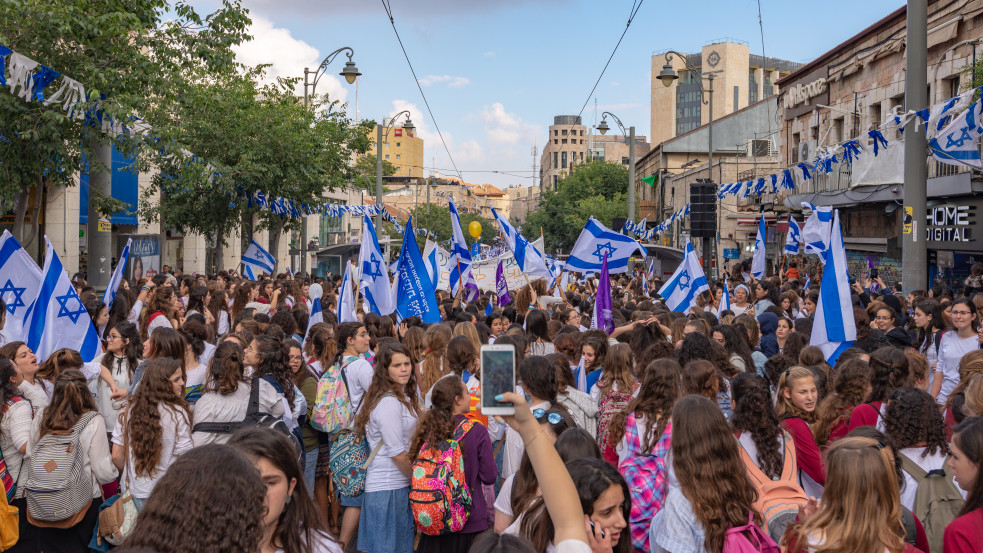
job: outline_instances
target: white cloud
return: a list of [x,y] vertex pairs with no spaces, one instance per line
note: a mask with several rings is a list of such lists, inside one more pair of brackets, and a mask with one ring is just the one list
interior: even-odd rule
[[[388,116],[392,117],[404,110],[408,110],[413,123],[416,128],[414,135],[424,140],[424,175],[429,175],[431,167],[442,168],[439,175],[449,177],[458,177],[452,170],[455,163],[462,172],[468,169],[464,164],[485,161],[485,153],[483,148],[476,140],[467,140],[460,144],[456,143],[452,134],[443,131],[443,138],[452,154],[454,163],[452,164],[439,134],[434,130],[430,128],[429,116],[414,104],[405,100],[394,100]],[[402,125],[405,121],[405,115],[398,120],[398,124]]]
[[484,161],[485,157],[483,149],[476,140],[467,140],[455,149],[454,158],[455,156],[455,162],[460,163],[477,162]]
[[435,75],[428,75],[419,80],[421,85],[427,87],[437,84],[446,82],[450,87],[457,88],[463,87],[471,83],[467,77],[457,77],[446,75],[439,76]]
[[[278,77],[301,77],[300,81],[295,88],[297,95],[303,95],[303,85],[304,67],[316,69],[322,61],[322,55],[318,49],[301,40],[294,37],[289,29],[275,27],[271,20],[251,13],[252,23],[247,30],[253,39],[233,48],[238,61],[251,66],[270,64],[267,70],[267,81],[272,82]],[[319,78],[316,93],[327,94],[333,100],[345,101],[348,94],[348,88],[336,74],[344,67],[344,62],[348,60],[342,53],[326,69],[325,74]]]
[[492,50],[493,51],[488,51],[483,54],[483,57],[488,58],[496,58],[496,51]]
[[502,103],[497,102],[489,106],[485,106],[480,114],[480,118],[485,127],[486,137],[489,142],[503,148],[503,153],[510,158],[515,152],[509,147],[524,144],[533,145],[541,129],[536,125],[527,123],[520,117],[507,111]]

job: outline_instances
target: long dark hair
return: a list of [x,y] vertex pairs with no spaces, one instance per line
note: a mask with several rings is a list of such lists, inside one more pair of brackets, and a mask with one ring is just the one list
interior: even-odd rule
[[254,368],[252,378],[256,379],[269,375],[283,388],[283,395],[292,406],[295,396],[295,387],[292,380],[289,365],[289,349],[279,338],[269,335],[259,335],[254,337],[253,343],[257,345],[256,351],[261,360],[258,366]]
[[425,444],[430,447],[434,447],[451,437],[455,429],[455,420],[453,410],[455,402],[459,398],[468,394],[460,377],[455,374],[451,374],[442,378],[433,386],[431,395],[432,407],[424,413],[417,426],[417,430],[412,440],[409,452],[411,460],[415,460],[421,452]]
[[[123,348],[123,352],[126,362],[128,374],[131,381],[142,355],[142,345],[137,327],[132,323],[128,321],[121,321],[114,326],[111,330],[116,330],[122,340],[128,340]],[[115,356],[108,352],[102,357],[101,366],[106,368],[112,371]]]
[[82,372],[76,369],[68,369],[58,375],[55,381],[51,402],[44,410],[40,424],[40,438],[52,431],[61,431],[70,430],[83,414],[89,411],[97,411],[93,396],[88,389],[86,380]]
[[228,340],[220,343],[217,347],[209,363],[205,385],[205,392],[215,392],[221,395],[228,395],[236,392],[240,384],[247,381],[244,374],[244,350],[237,342]]
[[615,414],[610,427],[609,443],[618,444],[626,433],[626,422],[628,415],[634,413],[636,420],[642,416],[649,423],[645,436],[639,436],[642,452],[647,454],[652,451],[668,425],[673,407],[681,394],[681,371],[678,363],[671,359],[658,359],[649,364],[642,378],[638,394],[624,410]]
[[713,328],[713,332],[719,332],[724,338],[724,347],[727,353],[731,355],[737,354],[745,364],[745,370],[749,372],[754,370],[755,365],[746,335],[742,336],[737,329],[730,325],[718,325]]
[[780,423],[775,413],[768,385],[764,378],[754,373],[745,373],[737,376],[731,381],[731,390],[734,407],[731,423],[735,430],[749,432],[757,450],[757,463],[763,473],[773,479],[777,479],[782,474],[783,460]]
[[820,402],[816,410],[816,421],[813,426],[813,432],[817,443],[821,448],[826,446],[832,431],[839,423],[849,421],[853,410],[864,401],[867,391],[870,371],[868,363],[859,358],[853,358],[843,363],[833,378],[833,393],[825,396]]
[[156,475],[158,465],[161,459],[163,443],[163,430],[160,407],[169,408],[175,417],[182,416],[190,429],[191,414],[184,397],[175,394],[171,385],[170,378],[177,370],[183,371],[179,362],[171,358],[159,357],[148,361],[142,378],[120,419],[123,426],[127,442],[126,446],[134,461],[134,473],[139,476],[152,477]]
[[283,512],[277,521],[272,537],[273,545],[281,547],[284,553],[314,553],[313,545],[318,542],[315,535],[320,534],[320,538],[329,539],[323,520],[316,505],[306,489],[305,478],[294,452],[294,448],[289,440],[284,434],[260,427],[252,427],[237,431],[230,439],[229,445],[238,449],[251,458],[264,458],[285,474],[287,482],[295,480],[296,484],[285,505]]
[[918,328],[918,334],[916,340],[917,347],[920,352],[925,352],[930,344],[934,343],[935,333],[947,327],[946,326],[943,311],[941,305],[938,301],[931,299],[924,299],[915,304],[914,309],[920,310],[930,318],[929,327],[929,332],[922,328]]
[[[0,357],[0,406],[4,406],[9,401],[15,398],[23,398],[23,395],[17,386],[10,380],[17,375],[16,369],[10,359],[6,357]],[[2,409],[0,409],[0,420],[1,422],[4,414]]]
[[362,400],[363,405],[355,419],[354,426],[359,432],[364,433],[372,412],[385,394],[392,393],[413,415],[418,417],[421,412],[417,390],[416,371],[412,370],[408,381],[405,386],[400,387],[390,376],[389,369],[395,354],[401,354],[412,360],[409,351],[406,347],[398,343],[394,343],[377,354],[372,381]]
[[908,384],[910,373],[907,357],[897,348],[888,346],[879,348],[870,354],[869,364],[871,371],[871,390],[866,402],[886,402],[892,390]]
[[978,472],[971,490],[968,490],[968,496],[959,515],[964,515],[983,507],[983,479],[981,475],[983,471],[983,417],[975,416],[966,419],[956,426],[952,438],[952,443],[967,457],[969,461],[976,465]]
[[529,312],[525,318],[526,330],[526,334],[530,342],[533,343],[540,340],[544,342],[550,342],[547,326],[549,319],[548,315],[544,310],[535,309]]
[[925,444],[924,456],[930,454],[949,453],[943,417],[933,398],[925,390],[909,387],[902,387],[892,391],[884,413],[885,434],[889,436],[899,450]]
[[[765,297],[760,299],[771,301],[773,305],[780,308],[780,301],[777,288],[768,280],[759,280],[757,284],[765,291]],[[756,304],[758,300],[756,299],[752,303]],[[756,292],[754,297],[756,298]]]

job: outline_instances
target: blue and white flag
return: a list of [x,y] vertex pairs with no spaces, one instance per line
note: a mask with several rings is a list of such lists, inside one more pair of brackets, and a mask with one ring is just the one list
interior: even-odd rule
[[132,239],[128,239],[126,244],[122,251],[114,272],[108,284],[102,301],[106,304],[107,313],[109,311],[114,300],[121,282],[124,276],[124,271],[128,260]]
[[305,342],[310,333],[310,329],[316,324],[324,322],[323,315],[321,298],[323,294],[323,290],[320,284],[314,283],[309,288],[308,294],[311,300],[311,308],[309,316],[308,325],[304,336]]
[[492,303],[493,303],[491,299],[489,297],[489,300],[487,304],[486,303],[485,311],[484,313],[486,317],[492,314],[493,312]]
[[696,300],[700,293],[710,289],[699,259],[691,243],[687,241],[685,249],[684,259],[668,281],[659,291],[659,295],[663,297],[668,310],[686,313],[696,304]]
[[587,393],[590,391],[587,386],[587,377],[586,373],[585,362],[582,354],[576,371],[576,375],[575,377],[576,381],[577,389],[582,392]]
[[969,166],[979,168],[983,167],[979,149],[980,138],[983,134],[983,98],[981,98],[939,132],[937,136],[928,141],[928,145],[934,158],[939,162],[951,165]]
[[553,278],[545,262],[545,257],[542,252],[538,250],[514,228],[508,220],[499,215],[496,210],[492,208],[493,215],[498,223],[501,231],[505,236],[508,247],[512,251],[520,270],[528,276],[543,277],[549,281]]
[[275,258],[258,243],[253,239],[242,257],[242,263],[246,269],[245,274],[251,280],[255,280],[260,271],[273,275],[276,264]]
[[360,276],[359,287],[362,291],[365,304],[371,312],[381,315],[387,315],[396,310],[392,297],[392,290],[388,272],[372,221],[368,215],[364,215],[359,258]]
[[628,259],[637,252],[643,256],[647,254],[645,248],[636,240],[612,231],[592,217],[587,222],[571,252],[567,260],[566,267],[567,271],[582,272],[599,272],[604,256],[608,255],[608,269],[610,273],[623,273],[628,271]]
[[8,231],[4,230],[0,240],[0,296],[6,304],[6,323],[1,333],[8,343],[14,341],[27,341],[26,320],[30,308],[37,298],[43,274],[41,269]]
[[[428,239],[427,238],[423,252],[423,258],[427,270],[428,276],[433,283],[439,282],[439,275],[441,266],[439,260],[439,246],[434,242]],[[395,274],[395,270],[393,270],[393,274]],[[394,262],[394,267],[397,262]]]
[[728,310],[731,310],[731,304],[729,296],[729,289],[727,279],[725,275],[723,290],[723,295],[720,301],[718,310],[717,314],[719,318],[721,312]]
[[646,232],[647,220],[647,216],[641,220],[635,227],[634,231],[634,235],[639,238],[644,236]]
[[346,263],[344,275],[339,287],[337,311],[338,323],[353,322],[357,322],[357,318],[355,302],[355,298],[351,273],[351,263]]
[[813,211],[802,227],[802,240],[805,244],[805,253],[819,255],[821,261],[825,262],[824,255],[828,247],[832,224],[833,215],[831,206],[816,206],[807,202],[801,202],[802,208],[808,208]]
[[802,234],[799,226],[792,216],[790,216],[787,236],[784,250],[785,254],[796,255],[800,252],[800,244],[802,241]]
[[811,280],[810,276],[806,273],[806,279],[804,285],[804,290],[807,291],[811,285]]
[[450,256],[449,265],[451,269],[449,280],[452,294],[456,294],[461,283],[468,281],[467,275],[469,275],[472,262],[472,257],[465,239],[461,228],[459,215],[452,197],[448,198],[452,231],[452,235],[450,243]]
[[401,320],[411,316],[419,316],[425,324],[436,323],[440,321],[440,315],[433,285],[428,277],[425,265],[413,232],[412,231],[412,217],[407,223],[399,260],[399,269],[396,275],[395,287],[397,295],[396,312]]
[[856,322],[853,311],[846,256],[839,219],[838,211],[834,211],[830,244],[825,256],[826,260],[819,295],[811,337],[810,344],[817,346],[822,350],[829,364],[834,365],[840,353],[850,347],[857,338]]
[[85,362],[92,361],[99,352],[100,344],[97,331],[68,276],[50,241],[45,235],[46,252],[43,276],[36,300],[30,311],[27,322],[27,345],[42,361],[60,348],[69,348],[77,350]]
[[762,212],[759,222],[752,259],[751,268],[751,273],[754,278],[761,279],[765,277],[767,264],[766,257],[766,242],[767,232],[763,213]]

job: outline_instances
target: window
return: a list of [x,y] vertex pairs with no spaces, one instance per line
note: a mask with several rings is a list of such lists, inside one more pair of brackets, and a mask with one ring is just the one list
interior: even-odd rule
[[734,86],[733,89],[733,109],[737,111],[739,104],[739,86]]
[[562,129],[562,136],[568,136],[568,130],[564,129],[563,131]]
[[558,130],[555,130],[554,128],[554,136],[558,136]]
[[624,165],[628,165],[629,163],[629,157],[622,157],[622,164]]
[[568,153],[564,151],[563,153],[562,151],[561,162],[561,167],[562,169],[566,169],[568,165]]
[[558,152],[553,152],[553,169],[557,169],[558,167]]
[[388,155],[387,153],[384,157],[384,159],[388,160],[390,157],[389,153]]
[[580,152],[579,155],[580,160],[583,161],[584,157],[584,152]]
[[390,147],[390,143],[386,142],[384,143],[385,147]]
[[568,140],[569,139],[562,139],[562,144],[567,144]]
[[840,117],[833,121],[832,142],[838,143],[845,141],[847,137],[844,135],[845,127],[844,122],[844,118]]
[[583,136],[584,134],[584,130],[580,130],[580,136]]
[[582,144],[584,143],[584,140],[582,139],[580,139],[579,143]]
[[556,188],[558,179],[557,175],[553,175],[553,180],[552,184],[554,189]]
[[401,167],[396,167],[395,172],[399,173],[401,171]]
[[396,145],[397,148],[401,147],[401,143],[399,142],[397,142]]
[[559,139],[554,139],[554,144],[557,145],[559,144]]
[[396,157],[397,160],[401,159],[401,155],[399,154],[397,154]]
[[881,111],[881,107],[879,103],[869,105],[868,110],[869,124],[872,125],[875,129],[880,127],[881,121],[880,117]]

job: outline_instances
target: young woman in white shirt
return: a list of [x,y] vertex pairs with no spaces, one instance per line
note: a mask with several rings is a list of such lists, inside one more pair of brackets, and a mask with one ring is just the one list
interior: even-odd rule
[[413,551],[415,526],[409,504],[410,478],[411,468],[409,448],[421,411],[415,374],[408,349],[400,344],[392,344],[379,353],[372,383],[365,395],[363,404],[353,426],[359,431],[365,432],[370,450],[380,447],[368,467],[360,515],[357,549],[370,553],[409,553]]
[[202,394],[207,374],[207,363],[203,356],[208,333],[206,325],[196,320],[191,320],[186,322],[179,331],[185,342],[184,364],[186,373],[184,396],[193,412],[195,404]]
[[33,414],[31,403],[24,398],[18,386],[21,380],[11,360],[0,356],[0,447],[13,488],[4,490],[10,504],[19,509],[19,539],[13,551],[38,551],[39,528],[28,523],[26,516],[26,504],[23,487],[27,480],[28,473],[26,464]]
[[106,351],[98,360],[100,367],[108,371],[112,380],[111,385],[102,380],[98,381],[95,391],[97,407],[106,421],[107,431],[111,433],[115,426],[119,412],[125,404],[125,398],[134,376],[135,372],[141,361],[142,345],[136,325],[128,321],[122,321],[109,330],[106,340]]
[[944,405],[949,395],[959,382],[958,365],[963,355],[980,347],[981,338],[978,332],[979,324],[979,318],[975,304],[969,298],[961,298],[952,303],[951,307],[950,316],[954,330],[945,333],[942,337],[937,358],[936,371],[941,374],[941,380],[936,377],[933,381],[931,393],[939,405]]
[[306,488],[303,473],[294,453],[294,447],[290,439],[280,433],[267,429],[254,427],[241,430],[232,436],[229,444],[243,452],[251,460],[258,471],[266,487],[266,512],[262,523],[263,537],[259,544],[259,553],[342,553],[342,548],[327,532],[317,507]]
[[938,352],[937,345],[940,345],[941,339],[944,334],[946,324],[943,317],[941,305],[937,301],[925,299],[917,302],[914,308],[912,318],[918,330],[915,346],[919,352],[926,356],[929,372],[929,391],[941,389],[942,375],[937,372],[937,362]]
[[40,550],[47,552],[87,552],[98,517],[102,493],[101,486],[114,480],[119,475],[111,459],[104,420],[97,412],[95,403],[84,376],[80,370],[70,369],[58,374],[49,406],[36,411],[27,451],[36,451],[39,443],[44,436],[52,432],[70,431],[76,423],[88,418],[79,435],[80,446],[86,451],[80,475],[82,481],[91,482],[93,499],[80,522],[69,528],[44,528],[40,533]]
[[213,319],[212,324],[216,336],[222,336],[229,332],[231,319],[229,311],[229,305],[228,294],[223,290],[219,290],[213,294],[208,306],[208,309],[211,313]]
[[184,399],[184,374],[180,362],[167,358],[157,358],[148,362],[143,380],[119,418],[112,437],[113,446],[112,451],[113,462],[123,474],[121,484],[133,497],[135,506],[140,510],[156,484],[176,458],[193,447],[191,436],[191,414],[187,403]]
[[39,369],[37,359],[33,352],[24,342],[14,341],[6,344],[0,348],[0,357],[5,357],[11,360],[21,380],[19,388],[24,397],[30,401],[35,411],[49,404],[51,395],[53,391],[53,384],[36,376]]

